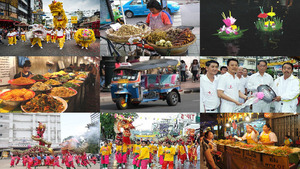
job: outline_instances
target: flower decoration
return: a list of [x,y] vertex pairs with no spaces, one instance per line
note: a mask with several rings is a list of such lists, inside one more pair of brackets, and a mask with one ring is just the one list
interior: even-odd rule
[[232,18],[231,11],[229,11],[229,15],[227,18],[224,12],[221,14],[223,18],[222,20],[225,25],[224,25],[218,30],[216,31],[219,32],[213,35],[218,35],[220,39],[227,40],[232,40],[240,38],[246,30],[240,30],[240,26],[239,28],[235,23],[237,20],[237,19],[233,17]]
[[282,28],[283,22],[279,17],[273,17],[277,15],[276,14],[273,10],[273,8],[271,5],[271,11],[267,13],[264,12],[263,7],[260,7],[260,9],[261,13],[258,16],[258,21],[254,22],[256,26],[256,28],[260,31],[267,32],[271,32],[279,30]]

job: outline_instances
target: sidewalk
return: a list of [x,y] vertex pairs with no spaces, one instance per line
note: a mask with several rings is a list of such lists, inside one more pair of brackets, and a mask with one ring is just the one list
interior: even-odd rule
[[[196,93],[200,92],[200,81],[197,81],[194,83],[193,84],[191,79],[187,79],[187,81],[186,82],[182,82],[181,85],[181,90],[183,90],[179,93],[181,94]],[[101,107],[101,103],[107,102],[111,102],[112,101],[111,97],[111,93],[109,92],[101,92],[101,89],[100,91],[100,105]]]

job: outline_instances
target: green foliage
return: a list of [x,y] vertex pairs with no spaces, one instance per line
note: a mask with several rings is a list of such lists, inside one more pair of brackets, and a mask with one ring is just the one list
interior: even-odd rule
[[268,27],[265,27],[265,22],[269,20],[263,19],[258,19],[258,21],[254,22],[254,23],[256,27],[259,31],[268,32],[278,31],[278,30],[282,29],[283,22],[281,21],[279,17],[274,17],[273,22],[274,20],[275,25],[274,29],[270,24],[270,21]]
[[[116,133],[114,131],[114,126],[115,120],[114,115],[115,113],[104,113],[100,115],[100,121],[101,127],[100,131],[104,138],[105,139],[111,139],[115,138]],[[136,118],[138,117],[137,113],[116,113],[121,115],[122,115],[126,118],[130,116],[134,117],[132,118]]]
[[216,30],[219,32],[215,34],[212,35],[216,35],[219,36],[220,39],[225,40],[231,40],[238,39],[242,37],[244,33],[242,33],[246,31],[249,29],[246,29],[240,30],[240,27],[238,27],[237,30],[238,34],[236,35],[233,33],[228,34],[224,31],[220,33],[219,34],[220,30]]

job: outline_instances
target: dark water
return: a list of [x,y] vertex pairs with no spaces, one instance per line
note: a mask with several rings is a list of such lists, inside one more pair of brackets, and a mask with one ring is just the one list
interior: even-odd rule
[[[300,1],[296,0],[201,0],[200,21],[200,56],[225,56],[227,55],[232,56],[236,55],[243,56],[251,56],[255,55],[262,56],[296,56],[300,55]],[[221,14],[223,11],[228,16],[228,11],[231,10],[232,16],[238,20],[234,23],[242,29],[248,29],[241,38],[233,41],[224,41],[211,34],[217,33],[217,29],[224,25]],[[273,6],[273,10],[276,14],[276,17],[280,17],[283,22],[283,30],[268,34],[259,32],[253,23],[258,20],[257,15],[260,13],[259,6],[263,6],[265,12],[270,12],[272,6]]]

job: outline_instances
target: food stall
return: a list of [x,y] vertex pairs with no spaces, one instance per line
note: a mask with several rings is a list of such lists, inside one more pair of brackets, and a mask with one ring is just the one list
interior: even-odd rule
[[[39,57],[41,58],[30,57],[26,58],[31,61],[31,72],[34,74],[29,78],[24,77],[14,78],[14,74],[18,73],[23,70],[18,70],[16,62],[22,59],[17,57],[0,57],[2,60],[0,67],[0,81],[2,82],[0,85],[0,112],[3,113],[13,112],[38,113],[42,112],[49,113],[53,113],[89,111],[83,108],[87,97],[93,97],[85,92],[90,85],[90,78],[88,70],[83,70],[78,65],[86,63],[87,64],[93,62],[91,59],[86,61],[83,57],[69,57],[71,58],[65,57],[66,60],[62,61],[60,57]],[[79,63],[72,64],[74,60],[79,61]],[[68,65],[73,64],[72,68],[63,65]],[[47,64],[40,65],[41,62]],[[16,70],[11,72],[7,70]],[[54,72],[50,72],[53,70],[58,70]],[[4,63],[8,63],[5,66]],[[55,61],[48,61],[53,60]]]
[[[142,23],[134,25],[128,24],[123,25],[117,24],[106,30],[106,37],[100,37],[104,39],[109,42],[108,43],[114,50],[123,48],[127,55],[132,55],[132,46],[136,46],[136,55],[139,48],[143,50],[141,55],[147,55],[151,56],[153,54],[159,54],[165,56],[182,56],[186,54],[190,45],[191,45],[196,41],[196,37],[189,28],[171,28],[167,30],[162,30],[158,29],[154,31],[149,27]],[[130,50],[127,52],[126,44]]]
[[[299,114],[283,113],[221,113],[217,114],[201,114],[201,129],[205,131],[213,131],[214,135],[214,142],[218,152],[213,152],[215,161],[218,167],[224,169],[239,169],[243,168],[252,169],[298,169],[300,157],[300,148],[283,146],[284,142],[284,136],[288,134],[293,142],[298,139],[300,133],[299,131],[300,127],[300,118]],[[259,133],[261,133],[263,125],[267,123],[271,125],[273,131],[277,137],[278,142],[272,146],[267,146],[260,143],[261,142],[247,144],[247,142],[237,138],[243,136],[246,131],[246,125],[251,125]]]

